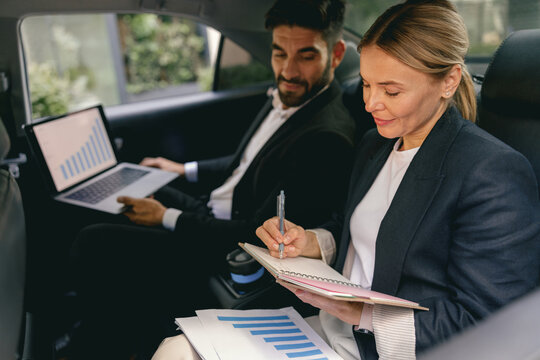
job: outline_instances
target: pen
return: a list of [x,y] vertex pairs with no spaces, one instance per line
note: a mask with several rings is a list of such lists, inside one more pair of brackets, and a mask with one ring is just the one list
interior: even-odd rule
[[[277,198],[277,211],[279,219],[279,226],[280,232],[283,236],[284,232],[284,218],[285,208],[284,210],[285,202],[285,197],[284,192],[285,191],[281,190],[279,195]],[[280,242],[279,247],[279,258],[282,259],[283,257],[284,244]]]

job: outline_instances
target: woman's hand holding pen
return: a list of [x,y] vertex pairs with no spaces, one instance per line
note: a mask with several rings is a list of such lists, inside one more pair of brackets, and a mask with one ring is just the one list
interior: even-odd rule
[[315,234],[305,230],[301,227],[289,221],[285,220],[285,232],[282,236],[280,232],[278,217],[274,217],[264,222],[256,231],[256,235],[264,242],[272,256],[279,258],[279,244],[282,243],[285,245],[283,253],[283,258],[290,257],[304,256],[308,257],[317,258],[321,258],[320,249]]

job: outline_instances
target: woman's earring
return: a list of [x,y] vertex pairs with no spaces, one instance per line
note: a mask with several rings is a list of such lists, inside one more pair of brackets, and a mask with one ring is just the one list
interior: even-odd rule
[[450,96],[450,91],[448,91],[444,94],[448,97]]

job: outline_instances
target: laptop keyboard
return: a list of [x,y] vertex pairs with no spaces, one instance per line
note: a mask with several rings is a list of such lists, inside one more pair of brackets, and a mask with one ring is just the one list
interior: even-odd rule
[[95,204],[99,202],[115,192],[132,183],[146,174],[150,172],[149,171],[124,167],[117,171],[65,197],[71,199],[92,204]]

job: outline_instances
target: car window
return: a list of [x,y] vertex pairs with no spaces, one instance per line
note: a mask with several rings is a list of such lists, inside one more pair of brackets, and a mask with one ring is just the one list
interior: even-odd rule
[[224,38],[219,63],[219,68],[216,89],[224,90],[242,87],[264,82],[271,82],[273,79],[273,74],[270,66],[264,64],[252,57],[250,53],[245,50],[229,38]]
[[[500,44],[510,33],[516,30],[540,27],[540,0],[452,0],[465,21],[469,34],[470,45],[468,57],[470,61],[474,63],[476,59],[489,59]],[[378,16],[388,7],[401,2],[396,0],[380,0],[376,1],[354,0],[348,0],[348,7],[346,15],[346,26],[360,35],[364,33]]]
[[188,19],[150,14],[92,14],[88,15],[53,15],[28,17],[22,21],[21,29],[33,118],[58,114],[86,107],[98,103],[108,106],[211,90],[213,86],[214,68],[221,34],[213,29]]

